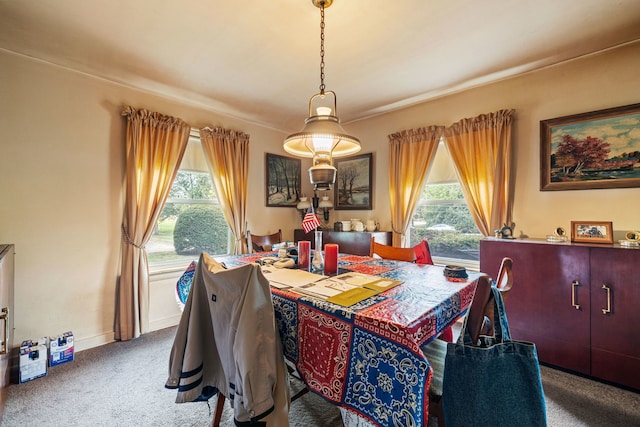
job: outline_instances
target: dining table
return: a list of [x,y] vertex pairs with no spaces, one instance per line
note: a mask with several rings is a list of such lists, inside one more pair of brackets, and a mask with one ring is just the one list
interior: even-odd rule
[[[454,281],[444,276],[444,266],[426,265],[339,253],[337,274],[354,272],[401,281],[399,285],[349,306],[344,306],[288,289],[271,288],[277,326],[282,339],[285,357],[293,364],[309,389],[340,408],[343,414],[355,415],[370,425],[389,426],[426,426],[428,422],[428,392],[432,375],[431,367],[421,348],[450,326],[466,312],[472,300],[477,279],[482,273],[468,271],[468,278]],[[215,257],[228,268],[256,262],[265,257],[278,256],[274,251]]]

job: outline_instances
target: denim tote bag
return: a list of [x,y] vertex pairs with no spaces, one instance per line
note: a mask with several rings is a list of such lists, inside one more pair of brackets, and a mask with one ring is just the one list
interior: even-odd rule
[[494,306],[494,337],[481,336],[477,343],[473,343],[465,321],[462,334],[457,342],[448,344],[444,370],[442,402],[445,421],[448,427],[501,427],[542,427],[546,426],[546,409],[538,359],[535,344],[528,342],[512,340],[502,298],[500,291],[492,287]]

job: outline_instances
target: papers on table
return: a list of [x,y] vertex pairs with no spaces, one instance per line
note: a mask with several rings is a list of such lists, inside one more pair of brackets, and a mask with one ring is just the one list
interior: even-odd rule
[[380,292],[394,287],[402,283],[402,281],[389,279],[377,276],[368,275],[355,272],[350,272],[339,275],[334,278],[342,281],[348,284],[362,287],[373,290],[376,290]]
[[279,269],[263,265],[262,270],[272,286],[280,289],[284,289],[319,298],[344,306],[349,306],[398,285],[403,282],[395,280],[353,272],[346,273],[332,277],[315,274],[303,270],[289,269]]
[[308,271],[296,269],[281,269],[271,266],[263,266],[261,269],[265,276],[269,281],[271,286],[281,289],[296,288],[312,283],[327,276],[325,276],[308,272]]

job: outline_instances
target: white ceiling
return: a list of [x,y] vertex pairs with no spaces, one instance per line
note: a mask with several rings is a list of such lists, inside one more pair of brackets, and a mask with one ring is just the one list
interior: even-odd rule
[[[320,10],[306,0],[0,0],[0,48],[101,78],[189,102],[223,114],[239,118],[287,132],[300,130],[307,115],[309,98],[320,89]],[[325,13],[325,86],[338,94],[338,116],[345,123],[560,62],[640,39],[640,0],[335,0]]]

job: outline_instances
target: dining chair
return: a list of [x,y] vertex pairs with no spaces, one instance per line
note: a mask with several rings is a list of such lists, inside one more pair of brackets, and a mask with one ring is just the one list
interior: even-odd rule
[[[222,393],[218,392],[217,396],[217,401],[215,410],[214,415],[211,426],[214,427],[220,427],[220,423],[222,415],[224,408],[224,403],[226,399]],[[295,401],[304,395],[309,392],[309,388],[305,383],[294,395],[290,396],[290,403]],[[297,379],[298,381],[303,382],[303,381],[294,368],[285,360],[286,365],[289,375]]]
[[[506,306],[506,300],[509,292],[512,288],[514,280],[512,268],[513,264],[512,258],[504,257],[501,262],[501,264],[495,281],[493,281],[493,285],[499,289]],[[487,305],[485,312],[486,320],[482,333],[486,335],[493,335],[493,324],[494,314],[493,303],[489,302]]]
[[[376,242],[372,236],[371,241],[370,257],[375,255],[383,259],[387,259],[403,261],[414,262],[419,264],[430,265],[434,265],[431,255],[429,246],[427,241],[423,240],[417,245],[411,248],[399,248],[386,245]],[[451,342],[453,337],[453,331],[451,327],[449,327],[440,334],[438,338],[447,342]]]
[[396,260],[399,261],[416,262],[416,253],[414,248],[405,248],[395,247],[379,243],[375,241],[373,237],[371,238],[370,257],[378,257],[384,259]]
[[413,247],[416,254],[416,263],[419,264],[433,265],[434,263],[431,254],[429,245],[427,240],[423,239],[420,243]]
[[282,242],[282,232],[280,228],[276,233],[265,235],[259,235],[253,234],[249,231],[247,231],[248,239],[251,243],[251,252],[261,252],[271,250],[271,248],[274,244]]
[[287,425],[290,400],[290,383],[272,301],[269,282],[257,264],[248,264],[228,269],[207,253],[202,251],[197,264],[185,306],[176,333],[170,355],[169,376],[165,387],[177,390],[176,403],[206,401],[217,394],[218,398],[212,423],[215,427],[219,426],[225,399],[222,393],[228,394],[237,403],[233,406],[234,420],[237,425],[254,419],[267,422],[263,425]]
[[513,284],[513,274],[512,269],[513,263],[512,259],[508,257],[503,257],[495,282],[496,287],[501,290],[501,295],[503,296],[503,300],[507,296]]
[[[423,239],[421,242],[413,247],[416,255],[416,263],[424,265],[434,265],[434,263],[431,254],[429,245],[427,240]],[[447,342],[453,342],[453,330],[451,326],[442,331],[438,338]]]
[[[446,427],[442,405],[442,385],[447,348],[447,342],[438,339],[434,339],[422,347],[423,352],[432,368],[433,374],[429,391],[429,415],[436,417],[438,422],[438,427]],[[485,323],[485,312],[491,296],[491,278],[485,275],[478,278],[475,291],[472,302],[467,314],[466,323],[473,342],[477,344],[483,326]]]

